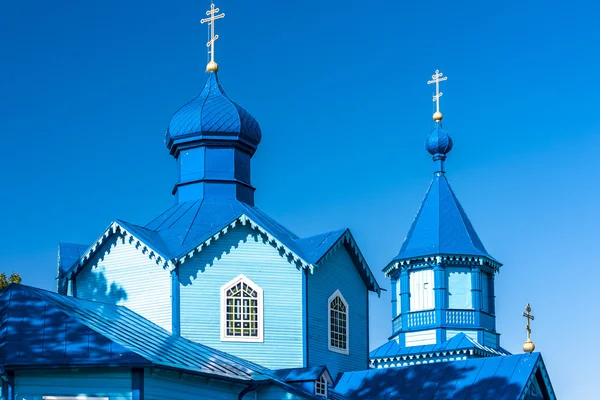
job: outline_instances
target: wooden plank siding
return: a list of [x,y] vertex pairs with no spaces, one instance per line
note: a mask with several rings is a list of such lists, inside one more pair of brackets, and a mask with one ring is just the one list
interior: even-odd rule
[[[302,271],[294,265],[271,244],[264,241],[263,237],[248,226],[238,225],[222,237],[204,249],[179,267],[181,336],[186,338],[254,362],[271,369],[303,367],[302,314]],[[220,291],[222,286],[241,274],[245,276],[262,288],[264,301],[264,342],[243,342],[221,341],[221,295]]]
[[[144,377],[144,400],[170,400],[193,399],[235,400],[237,400],[238,394],[244,390],[247,385],[244,385],[211,379],[178,374],[180,373],[164,371],[155,371],[151,373],[147,368]],[[253,394],[247,398],[254,398]]]
[[[317,268],[313,274],[309,274],[307,285],[308,309],[308,366],[326,365],[334,379],[339,372],[368,369],[368,319],[367,302],[368,291],[349,254],[345,248],[342,246],[337,249]],[[349,320],[349,355],[330,351],[328,347],[329,340],[328,333],[328,299],[338,288],[348,304]]]
[[171,283],[172,279],[169,271],[158,265],[133,244],[129,243],[122,235],[115,235],[108,240],[103,245],[76,277],[76,297],[96,301],[125,306],[165,329],[171,332],[172,324]]
[[116,369],[91,369],[69,370],[60,369],[54,370],[32,370],[15,372],[15,386],[16,400],[42,400],[43,396],[76,396],[107,397],[111,400],[132,400],[132,378],[130,369]]

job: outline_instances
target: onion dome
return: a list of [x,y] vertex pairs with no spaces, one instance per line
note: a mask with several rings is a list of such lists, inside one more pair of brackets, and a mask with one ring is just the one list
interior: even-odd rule
[[453,144],[451,137],[448,134],[443,128],[441,122],[436,122],[433,130],[428,137],[426,143],[426,148],[429,153],[434,156],[439,155],[444,156],[451,151]]
[[177,145],[184,143],[214,141],[240,142],[246,145],[253,154],[261,140],[261,130],[259,124],[251,114],[227,96],[220,84],[216,71],[209,71],[205,86],[199,95],[179,109],[172,117],[166,135],[165,142],[171,154],[175,154]]

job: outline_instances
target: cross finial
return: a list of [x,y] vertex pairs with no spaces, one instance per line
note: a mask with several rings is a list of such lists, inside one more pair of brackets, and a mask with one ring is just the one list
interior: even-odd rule
[[205,18],[200,21],[201,24],[208,23],[210,31],[210,38],[207,43],[207,47],[209,47],[210,60],[206,68],[207,72],[218,71],[218,66],[214,59],[214,45],[219,36],[214,34],[214,26],[215,20],[220,19],[225,17],[225,13],[217,14],[220,9],[215,7],[214,3],[211,3],[211,9],[205,12],[210,17]]
[[441,81],[445,81],[449,78],[443,75],[439,70],[436,70],[434,75],[432,75],[432,79],[427,82],[429,84],[435,83],[436,87],[436,93],[433,97],[433,101],[436,102],[436,111],[433,116],[433,119],[437,122],[442,121],[442,114],[440,111],[440,97],[444,94],[439,91],[439,84]]
[[526,307],[526,312],[523,312],[522,315],[523,317],[527,318],[526,331],[527,329],[527,339],[523,346],[523,350],[530,353],[534,351],[535,347],[534,343],[532,342],[530,337],[531,333],[531,331],[530,322],[534,320],[535,318],[531,313],[531,307],[529,303],[528,303]]

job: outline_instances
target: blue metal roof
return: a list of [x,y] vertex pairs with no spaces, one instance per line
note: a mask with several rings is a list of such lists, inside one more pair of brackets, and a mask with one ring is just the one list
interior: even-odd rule
[[[173,206],[143,227],[120,220],[115,222],[135,236],[164,260],[172,260],[177,261],[239,219],[243,214],[275,238],[298,257],[308,264],[317,265],[326,254],[342,241],[348,244],[347,248],[353,255],[353,259],[367,287],[371,290],[379,292],[380,288],[376,280],[349,231],[344,229],[302,239],[257,208],[235,199],[213,198],[205,198],[194,201],[178,203]],[[60,278],[77,272],[78,265],[73,265],[69,271],[60,275]],[[110,226],[98,241],[100,241],[112,232]]]
[[[498,399],[522,399],[526,392],[529,382],[535,378],[534,374],[538,368],[544,368],[540,353],[534,353],[500,357],[477,358],[461,361],[422,364],[404,367],[377,369],[363,371],[347,372],[341,375],[330,394],[332,399],[399,399],[459,399],[463,400]],[[550,386],[546,386],[551,398],[556,398]]]
[[0,294],[2,307],[0,311],[0,364],[13,369],[35,365],[87,366],[100,365],[126,365],[155,366],[203,375],[209,375],[226,379],[249,380],[268,371],[263,367],[228,354],[174,335],[124,307],[78,299],[23,285],[12,284]]
[[330,379],[331,377],[328,370],[325,366],[312,366],[314,367],[300,368],[294,368],[274,370],[269,371],[269,375],[276,377],[282,381],[287,382],[293,382],[314,381],[320,378],[321,375],[326,372],[329,376]]
[[219,83],[217,72],[209,72],[204,88],[198,96],[182,107],[172,116],[166,136],[166,145],[173,154],[175,150],[173,144],[206,139],[213,140],[240,140],[255,149],[261,139],[261,131],[258,123],[252,115],[228,97]]
[[439,255],[480,256],[496,261],[488,253],[447,181],[444,173],[436,173],[429,187],[424,200],[398,254],[392,261],[398,261],[428,256]]
[[494,349],[480,344],[468,336],[461,332],[443,343],[426,345],[412,346],[400,348],[396,340],[391,340],[378,348],[370,352],[370,359],[376,359],[397,357],[414,356],[425,354],[431,354],[464,350],[474,350],[487,356],[505,356],[511,354],[502,349]]

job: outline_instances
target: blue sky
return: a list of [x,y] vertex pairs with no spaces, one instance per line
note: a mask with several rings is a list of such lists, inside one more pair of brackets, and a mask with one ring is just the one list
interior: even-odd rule
[[[391,2],[338,1],[318,2],[222,1],[216,4],[228,15],[218,25],[217,59],[222,83],[228,94],[250,111],[261,124],[264,138],[252,162],[257,206],[302,236],[350,226],[381,285],[390,287],[379,271],[397,253],[431,179],[433,164],[423,144],[432,126],[432,87],[425,84],[437,67],[450,78],[442,85],[444,125],[456,144],[446,163],[448,179],[490,253],[505,264],[496,280],[498,330],[504,347],[518,353],[525,336],[525,320],[519,315],[529,301],[535,315],[532,338],[543,355],[559,397],[586,398],[594,391],[600,348],[594,334],[600,329],[596,283],[600,277],[596,255],[600,196],[597,155],[600,144],[600,122],[597,116],[599,86],[596,69],[600,62],[596,16],[600,6],[593,2]],[[170,192],[176,178],[175,164],[162,141],[171,114],[200,91],[204,81],[206,27],[198,24],[210,2],[111,1],[95,2],[64,1],[52,3],[27,1],[4,2],[0,16],[0,107],[2,114],[0,221],[5,234],[0,242],[0,269],[20,271],[26,284],[53,289],[58,241],[89,243],[116,217],[143,225],[173,202]],[[383,344],[390,330],[389,297],[371,300],[371,346]]]

